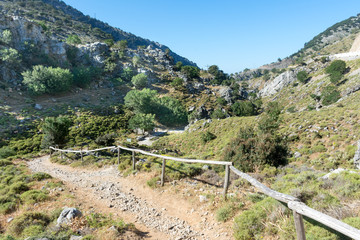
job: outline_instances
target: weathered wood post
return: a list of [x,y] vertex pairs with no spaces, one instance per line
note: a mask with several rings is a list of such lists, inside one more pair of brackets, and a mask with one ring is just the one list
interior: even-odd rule
[[135,158],[135,153],[136,152],[132,151],[132,166],[134,171],[136,168],[135,163],[136,165]]
[[161,182],[161,186],[164,186],[165,178],[165,171],[166,163],[166,159],[163,159],[162,162],[162,167]]
[[50,159],[52,156],[52,149],[53,148],[49,147],[50,151]]
[[120,164],[120,147],[118,147],[117,156],[117,163]]
[[80,152],[81,156],[81,162],[83,162],[83,150],[82,152],[83,147],[81,146]]
[[227,198],[227,193],[229,185],[230,177],[230,167],[229,165],[225,165],[225,173],[224,188],[223,194],[225,201]]
[[293,213],[295,225],[297,235],[297,239],[300,240],[306,240],[305,231],[304,226],[303,219],[302,215],[298,213],[294,210],[293,209]]

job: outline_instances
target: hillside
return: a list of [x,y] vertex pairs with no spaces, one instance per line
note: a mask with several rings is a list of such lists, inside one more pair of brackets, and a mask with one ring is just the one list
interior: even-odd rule
[[[117,145],[143,149],[149,152],[172,156],[232,162],[234,166],[276,191],[295,197],[310,207],[360,229],[360,156],[360,101],[360,57],[344,58],[340,54],[350,54],[359,49],[359,16],[350,18],[331,27],[306,44],[304,48],[287,59],[255,69],[229,75],[214,65],[201,70],[192,62],[175,54],[162,45],[136,36],[89,17],[58,0],[0,1],[0,156],[0,240],[31,238],[68,239],[72,236],[88,239],[295,239],[296,234],[292,212],[279,202],[265,195],[248,183],[232,174],[226,200],[223,196],[224,166],[199,163],[193,164],[167,160],[165,186],[161,185],[162,160],[152,155],[135,154],[125,151],[104,149],[95,153],[88,150]],[[306,239],[347,239],[340,234],[328,230],[318,223],[305,218]],[[60,227],[56,222],[64,206],[78,208],[84,215],[71,220],[69,224]],[[50,152],[49,146],[57,146],[61,149],[76,149],[67,153]],[[144,147],[140,145],[144,138],[151,138]]]

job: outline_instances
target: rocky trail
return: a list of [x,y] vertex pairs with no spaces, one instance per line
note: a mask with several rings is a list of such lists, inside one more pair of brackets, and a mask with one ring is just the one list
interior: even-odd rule
[[144,185],[140,180],[135,177],[125,178],[117,171],[115,166],[93,170],[85,169],[77,169],[67,166],[51,163],[48,155],[28,162],[29,168],[34,172],[45,172],[62,181],[75,195],[77,199],[81,199],[80,205],[86,206],[105,213],[111,213],[122,218],[127,222],[133,222],[138,230],[142,233],[143,237],[147,239],[232,239],[231,234],[214,219],[203,207],[197,208],[192,205],[187,201],[170,194],[165,190],[159,191],[155,191]]

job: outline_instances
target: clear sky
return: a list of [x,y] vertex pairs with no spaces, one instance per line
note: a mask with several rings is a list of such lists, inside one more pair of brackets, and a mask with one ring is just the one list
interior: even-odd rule
[[172,51],[193,61],[201,68],[206,68],[214,63],[227,73],[241,72],[244,68],[255,68],[288,56],[296,52],[315,36],[332,25],[360,13],[360,0],[237,0],[135,0],[64,0],[64,2],[89,15],[120,29],[168,46]]

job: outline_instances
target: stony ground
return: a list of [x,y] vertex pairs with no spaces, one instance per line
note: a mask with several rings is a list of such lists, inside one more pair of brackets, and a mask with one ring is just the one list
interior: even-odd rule
[[34,172],[45,172],[63,181],[75,194],[81,201],[80,205],[90,205],[97,210],[101,210],[121,217],[128,222],[134,222],[136,227],[142,232],[145,238],[150,239],[231,239],[230,235],[219,223],[215,222],[212,216],[202,208],[196,209],[188,202],[170,194],[164,191],[155,191],[141,183],[134,178],[123,178],[116,169],[116,166],[93,170],[77,169],[66,166],[51,163],[48,156],[32,160],[28,164],[29,168]]

